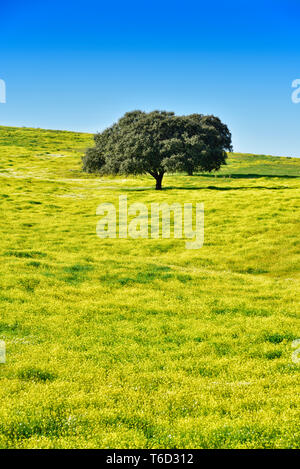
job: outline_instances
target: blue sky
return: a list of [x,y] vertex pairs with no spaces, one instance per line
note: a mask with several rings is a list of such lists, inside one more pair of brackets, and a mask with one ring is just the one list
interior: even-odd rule
[[292,102],[292,81],[300,77],[300,2],[296,0],[235,0],[219,1],[183,0],[124,1],[106,2],[100,0],[70,1],[13,0],[0,5],[0,79],[6,80],[7,102],[0,105],[0,125],[6,125],[76,130],[92,132],[101,130],[119,118],[124,112],[135,109],[149,110],[158,109],[172,110],[179,114],[200,113],[217,115],[227,124],[232,132],[235,151],[288,156],[300,156],[299,124],[300,120],[300,105]]

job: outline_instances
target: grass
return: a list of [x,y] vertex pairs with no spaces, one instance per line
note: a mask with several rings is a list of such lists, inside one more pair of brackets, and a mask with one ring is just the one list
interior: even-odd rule
[[[227,166],[216,175],[167,175],[162,193],[153,190],[153,178],[99,178],[81,173],[80,156],[93,139],[90,134],[0,127],[1,232],[0,281],[0,340],[6,340],[7,364],[0,364],[0,448],[300,448],[299,391],[300,366],[291,362],[292,341],[300,337],[299,314],[299,159],[231,154]],[[199,251],[185,250],[185,240],[167,239],[163,240],[99,239],[96,235],[96,207],[103,202],[117,202],[120,194],[128,194],[128,202],[205,202],[205,244]]]

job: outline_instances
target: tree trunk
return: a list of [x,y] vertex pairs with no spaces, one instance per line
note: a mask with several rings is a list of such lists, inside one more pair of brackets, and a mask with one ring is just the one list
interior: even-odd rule
[[162,173],[160,174],[159,174],[155,177],[156,181],[156,188],[154,189],[159,190],[163,189],[162,188],[162,185],[163,173]]

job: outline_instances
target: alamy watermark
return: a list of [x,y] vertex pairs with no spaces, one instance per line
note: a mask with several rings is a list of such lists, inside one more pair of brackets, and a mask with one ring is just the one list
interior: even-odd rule
[[2,363],[6,363],[6,345],[4,341],[2,340],[0,340],[0,364]]
[[4,104],[5,102],[6,104],[6,84],[4,80],[0,79],[0,103]]
[[[173,237],[176,239],[186,239],[190,240],[185,243],[186,249],[199,249],[203,246],[204,240],[204,203],[195,203],[195,211],[192,203],[174,203],[170,205],[167,203],[150,203],[150,211],[144,203],[133,203],[128,208],[127,198],[126,194],[119,197],[119,204],[118,211],[114,203],[102,203],[97,207],[96,214],[102,217],[97,224],[96,233],[101,238],[129,238],[136,239],[140,238],[163,239],[167,239],[171,238],[171,212],[173,215]],[[193,228],[193,214],[195,214]],[[117,211],[118,213],[118,225],[117,222]]]
[[300,364],[300,339],[297,339],[292,342],[292,348],[295,349],[292,354],[292,362],[296,364]]
[[292,88],[296,88],[295,89],[292,93],[291,98],[293,103],[297,104],[300,103],[300,79],[295,79],[292,83]]

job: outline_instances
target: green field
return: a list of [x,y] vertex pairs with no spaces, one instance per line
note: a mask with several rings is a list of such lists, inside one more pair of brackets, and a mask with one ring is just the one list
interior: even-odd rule
[[[299,306],[299,239],[300,159],[231,154],[226,167],[216,175],[166,175],[162,192],[155,191],[153,177],[98,177],[81,173],[81,155],[92,142],[90,134],[0,127],[1,234],[0,269],[0,339],[6,342],[7,362],[0,365],[0,448],[300,448],[299,392],[300,365],[292,362],[292,341],[300,337]],[[128,202],[205,202],[205,243],[201,250],[187,250],[183,239],[101,239],[96,236],[96,207],[103,202],[118,202],[118,196],[128,195]]]

